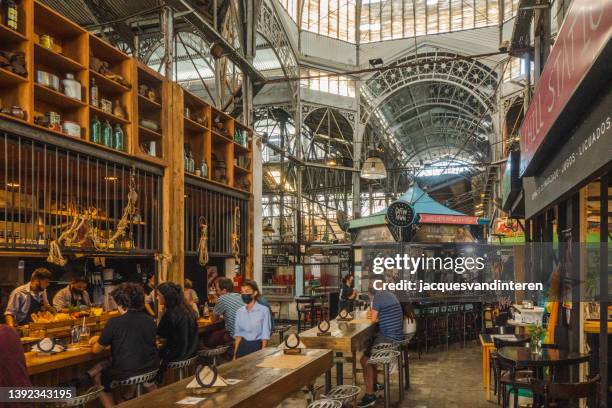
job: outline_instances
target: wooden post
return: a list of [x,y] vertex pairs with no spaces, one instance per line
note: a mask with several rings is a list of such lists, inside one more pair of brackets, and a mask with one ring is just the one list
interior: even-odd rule
[[184,280],[185,251],[184,246],[184,185],[183,152],[184,138],[183,115],[183,92],[178,84],[170,82],[164,82],[163,91],[166,104],[171,109],[165,109],[162,114],[162,129],[164,129],[164,151],[167,158],[167,165],[163,180],[163,253],[170,258],[163,264],[162,269],[165,279],[182,285]]

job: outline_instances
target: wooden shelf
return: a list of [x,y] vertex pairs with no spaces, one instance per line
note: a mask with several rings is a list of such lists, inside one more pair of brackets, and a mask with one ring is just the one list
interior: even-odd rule
[[130,88],[126,87],[115,81],[106,77],[96,71],[89,69],[90,77],[94,79],[100,90],[104,91],[111,94],[120,94],[126,92],[130,92]]
[[91,105],[89,107],[92,113],[92,115],[90,115],[90,120],[93,119],[93,114],[97,115],[99,119],[104,119],[108,120],[112,124],[118,123],[122,125],[127,125],[131,123],[129,120],[115,116]]
[[251,151],[250,148],[244,146],[235,142],[234,141],[234,145],[235,149],[241,151],[239,152],[247,153]]
[[[40,125],[34,124],[29,124],[29,125],[41,130],[52,133],[61,137],[66,138],[72,140],[78,140],[84,142],[86,142],[81,135],[81,137],[79,137],[71,136],[61,131],[57,131]],[[97,146],[99,145],[91,144]]]
[[28,79],[14,73],[3,68],[0,68],[0,87],[11,85],[15,85],[28,82]]
[[94,56],[108,62],[117,62],[127,60],[131,57],[126,54],[107,42],[103,39],[95,35],[90,35],[90,47],[92,51]]
[[249,169],[236,165],[234,165],[234,169],[240,173],[245,174],[250,174],[251,171]]
[[233,143],[233,139],[232,141],[230,138],[223,135],[214,130],[212,130],[211,133],[213,137],[213,141],[215,141],[215,139],[223,143]]
[[0,43],[4,44],[25,41],[27,41],[27,37],[20,33],[21,32],[16,31],[1,23],[0,24]]
[[153,140],[156,141],[160,141],[163,139],[163,135],[160,133],[147,128],[142,126],[143,125],[139,125],[138,130],[139,128],[140,140],[143,141],[149,141]]
[[35,52],[35,65],[38,66],[41,62],[63,72],[74,72],[84,70],[84,66],[70,58],[43,47],[35,42],[34,46]]
[[44,86],[39,84],[35,84],[35,98],[61,108],[67,107],[72,108],[79,108],[85,106],[85,103],[81,101],[67,96],[50,88]]
[[160,103],[151,100],[139,94],[138,96],[139,104],[146,108],[157,110],[161,110],[162,106]]
[[184,118],[184,122],[186,131],[187,130],[204,132],[208,131],[208,128],[207,128],[203,125],[189,118],[185,117]]
[[[15,121],[22,124],[26,125],[30,125],[31,124],[27,122],[27,120],[22,119],[6,114],[0,112],[0,118],[10,120]],[[29,111],[28,114],[29,116]]]

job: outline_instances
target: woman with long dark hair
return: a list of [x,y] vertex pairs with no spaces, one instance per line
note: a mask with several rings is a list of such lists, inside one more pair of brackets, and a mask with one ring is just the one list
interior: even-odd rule
[[158,328],[157,335],[161,338],[163,345],[160,350],[161,365],[157,381],[161,382],[163,378],[163,373],[169,362],[184,360],[194,356],[197,352],[198,348],[198,342],[197,317],[193,309],[189,306],[185,300],[182,288],[178,285],[172,282],[165,282],[159,285],[157,295],[159,304],[163,309],[163,313],[160,320]]

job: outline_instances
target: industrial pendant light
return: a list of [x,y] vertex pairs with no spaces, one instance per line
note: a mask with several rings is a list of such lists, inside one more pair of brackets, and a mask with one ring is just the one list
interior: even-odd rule
[[387,177],[387,173],[386,168],[383,161],[379,156],[379,152],[375,150],[371,150],[361,169],[361,178],[372,180],[378,180],[383,179]]

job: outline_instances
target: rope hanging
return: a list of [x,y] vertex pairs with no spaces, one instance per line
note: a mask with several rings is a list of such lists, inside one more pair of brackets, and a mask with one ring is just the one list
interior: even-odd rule
[[[50,243],[49,254],[47,260],[50,263],[63,266],[67,263],[61,252],[61,247],[74,246],[83,246],[89,238],[97,251],[114,247],[116,241],[124,237],[132,217],[137,214],[138,210],[136,203],[138,199],[138,194],[136,190],[135,173],[133,168],[130,175],[129,186],[128,201],[123,211],[122,216],[118,222],[116,231],[107,239],[102,239],[99,228],[94,226],[93,221],[97,213],[97,209],[93,208],[85,211],[80,215],[75,208],[72,222],[68,228],[60,234],[58,238]],[[78,240],[80,234],[83,230],[82,239]]]
[[240,262],[240,256],[239,258],[240,250],[240,210],[239,206],[235,206],[233,214],[233,229],[231,237],[232,243],[232,254],[239,265]]
[[208,228],[207,221],[205,217],[200,217],[199,221],[200,227],[200,232],[201,230],[200,237],[198,247],[198,261],[201,266],[207,265],[209,261],[208,244]]

